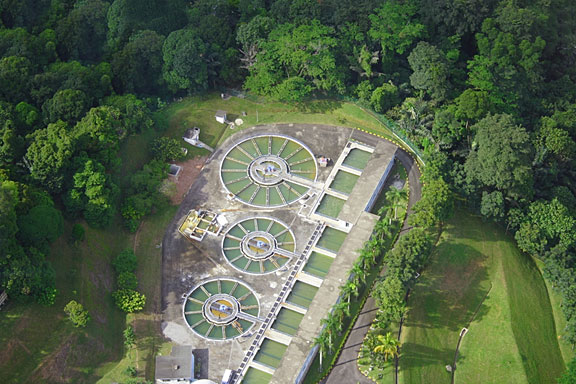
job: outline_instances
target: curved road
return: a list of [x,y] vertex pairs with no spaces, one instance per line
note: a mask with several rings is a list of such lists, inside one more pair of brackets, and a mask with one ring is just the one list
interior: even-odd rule
[[[327,377],[321,383],[330,384],[369,384],[374,382],[362,374],[357,366],[357,358],[364,338],[376,314],[377,307],[374,299],[370,296],[365,303],[355,324],[334,367]],[[410,190],[408,206],[408,213],[410,213],[412,207],[421,197],[421,192],[420,171],[414,159],[405,151],[400,149],[397,154],[397,158],[407,170]],[[402,228],[402,232],[406,231],[409,227],[406,220]]]

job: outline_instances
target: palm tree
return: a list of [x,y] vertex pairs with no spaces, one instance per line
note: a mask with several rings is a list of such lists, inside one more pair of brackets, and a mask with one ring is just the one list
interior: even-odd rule
[[383,247],[383,240],[378,237],[372,237],[367,243],[366,245],[369,251],[372,256],[372,264],[375,265],[377,256],[381,254],[380,253]]
[[371,268],[374,258],[373,254],[370,249],[364,248],[360,250],[360,255],[359,257],[361,261],[363,269],[367,271]]
[[389,224],[391,224],[392,220],[390,213],[394,208],[387,198],[383,206],[378,210],[378,214],[381,218],[384,217],[389,217]]
[[320,354],[320,368],[321,370],[323,357],[326,347],[328,343],[328,334],[325,332],[320,332],[320,334],[314,340],[314,345],[318,345],[319,346]]
[[366,278],[366,271],[362,268],[361,263],[357,262],[355,262],[352,267],[351,271],[354,277],[353,276],[353,281],[358,285],[362,284],[365,282]]
[[388,200],[394,209],[394,219],[397,219],[397,208],[402,206],[401,201],[403,199],[407,197],[407,193],[404,189],[400,189],[393,187],[388,191],[387,191],[385,195],[387,202]]
[[357,297],[359,293],[359,288],[357,284],[352,280],[348,280],[346,284],[341,287],[342,292],[344,296],[345,296],[347,300],[348,306],[349,308],[351,296]]
[[398,350],[401,344],[398,340],[394,338],[390,332],[388,332],[384,335],[377,335],[377,345],[374,347],[373,352],[384,356],[384,360],[388,362],[388,358],[393,357],[397,357],[399,354]]
[[392,228],[390,222],[389,222],[385,220],[378,220],[374,228],[375,232],[380,235],[379,236],[379,237],[382,241],[386,237],[390,236],[392,232]]
[[338,326],[336,318],[334,317],[332,313],[329,313],[327,317],[321,320],[321,325],[322,323],[325,327],[324,331],[327,335],[327,341],[328,341],[327,345],[330,352],[331,354],[334,339],[333,341],[333,335]]
[[349,305],[347,303],[343,302],[338,302],[333,308],[333,313],[336,320],[336,325],[338,332],[342,331],[343,326],[345,317],[350,315]]

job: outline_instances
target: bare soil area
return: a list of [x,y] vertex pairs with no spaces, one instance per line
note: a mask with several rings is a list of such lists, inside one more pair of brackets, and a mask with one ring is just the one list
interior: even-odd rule
[[170,177],[169,182],[176,185],[175,191],[171,195],[171,203],[174,205],[180,205],[186,194],[200,173],[208,156],[200,156],[183,162],[177,162],[176,164],[182,167],[180,174],[176,177]]

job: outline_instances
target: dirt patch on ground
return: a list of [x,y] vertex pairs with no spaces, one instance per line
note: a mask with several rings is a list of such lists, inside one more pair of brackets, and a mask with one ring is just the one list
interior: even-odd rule
[[175,190],[172,190],[170,201],[174,205],[179,205],[183,201],[184,197],[200,173],[208,156],[202,156],[183,162],[174,163],[182,167],[180,174],[176,177],[170,177],[169,182],[175,185]]
[[441,282],[438,286],[439,290],[443,291],[450,295],[456,301],[466,294],[471,285],[475,284],[480,275],[486,273],[484,264],[479,260],[472,260],[464,266],[460,267],[456,267],[446,268]]
[[29,382],[34,383],[68,383],[72,382],[76,383],[90,381],[86,376],[78,367],[84,367],[93,356],[101,354],[105,352],[105,348],[102,342],[94,338],[83,339],[76,334],[67,338],[57,350],[47,357],[31,376]]

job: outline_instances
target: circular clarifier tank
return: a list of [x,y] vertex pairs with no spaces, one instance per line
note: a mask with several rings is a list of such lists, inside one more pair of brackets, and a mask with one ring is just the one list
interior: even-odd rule
[[287,225],[277,219],[266,217],[252,217],[233,224],[224,236],[222,246],[224,257],[233,267],[243,272],[254,274],[265,274],[273,272],[281,268],[294,257],[295,243],[294,235]]
[[221,165],[221,180],[227,191],[240,201],[248,205],[256,207],[271,207],[284,206],[294,202],[306,195],[317,176],[317,165],[313,154],[302,142],[286,136],[272,135],[261,135],[244,139],[233,147],[227,152]]
[[183,309],[184,318],[189,328],[200,337],[213,340],[230,340],[247,333],[259,319],[259,303],[254,291],[244,283],[238,280],[230,278],[215,278],[204,281],[192,289],[186,296]]

